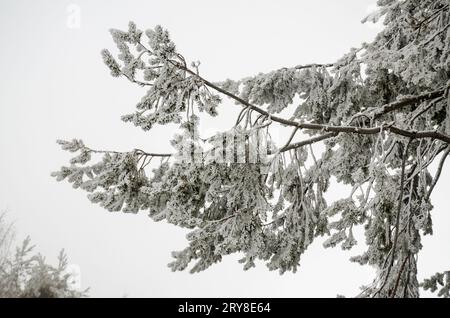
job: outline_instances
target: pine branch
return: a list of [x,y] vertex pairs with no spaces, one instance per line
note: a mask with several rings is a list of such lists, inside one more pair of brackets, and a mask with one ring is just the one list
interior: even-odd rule
[[[414,139],[425,138],[431,138],[440,140],[450,144],[450,136],[436,131],[419,131],[407,130],[396,127],[391,124],[386,127],[381,127],[363,128],[352,126],[331,126],[322,124],[308,123],[300,123],[295,121],[272,115],[263,109],[252,104],[238,96],[210,82],[188,68],[173,61],[174,65],[199,78],[204,84],[229,97],[240,103],[250,109],[264,116],[268,117],[273,121],[288,126],[292,126],[301,129],[321,130],[339,133],[342,132],[364,134],[376,134],[384,129],[396,134]],[[379,117],[388,113],[406,106],[444,95],[449,86],[434,91],[407,98],[382,106],[380,111],[375,114],[375,117]],[[332,136],[329,134],[328,138]]]
[[407,106],[423,102],[424,101],[432,99],[443,96],[450,87],[449,85],[433,91],[414,96],[404,98],[385,105],[377,109],[373,114],[376,119],[384,115],[393,111],[398,110],[406,106]]
[[405,171],[407,155],[411,141],[411,138],[408,142],[406,147],[402,156],[402,162],[400,178],[400,191],[397,209],[396,218],[394,241],[391,250],[392,252],[390,261],[385,278],[381,286],[374,295],[375,296],[382,291],[388,281],[391,270],[394,263],[395,257],[395,251],[397,246],[399,233],[400,217],[402,208],[405,176]]

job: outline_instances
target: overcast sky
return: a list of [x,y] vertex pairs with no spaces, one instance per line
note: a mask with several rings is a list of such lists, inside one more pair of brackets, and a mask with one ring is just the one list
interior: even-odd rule
[[[362,245],[349,252],[321,247],[322,240],[317,240],[303,256],[298,273],[280,276],[277,272],[269,272],[263,264],[252,270],[243,272],[236,256],[231,256],[204,272],[192,275],[187,272],[173,273],[167,267],[171,251],[182,249],[186,244],[185,231],[165,223],[154,223],[145,214],[131,215],[108,212],[88,202],[85,191],[73,190],[67,183],[57,183],[49,174],[68,162],[68,155],[60,150],[55,143],[56,139],[80,138],[94,148],[129,150],[137,147],[156,152],[170,151],[168,137],[174,132],[168,127],[158,127],[147,133],[120,121],[120,115],[131,112],[144,91],[122,79],[112,78],[101,60],[100,49],[115,47],[108,33],[109,28],[126,29],[129,20],[135,21],[139,28],[144,29],[160,24],[169,29],[179,51],[190,60],[201,60],[201,74],[213,81],[235,79],[278,68],[314,62],[333,62],[352,47],[371,40],[377,32],[377,27],[361,25],[360,21],[372,6],[375,0],[317,1],[113,1],[109,0],[83,1],[1,0],[0,5],[0,38],[2,42],[0,56],[0,206],[16,224],[20,239],[30,235],[37,249],[53,262],[61,248],[65,248],[75,268],[80,268],[82,287],[91,287],[91,296],[176,297],[313,297],[318,296],[335,297],[337,293],[352,296],[358,293],[359,286],[370,281],[374,275],[370,269],[349,262],[348,257],[362,250]],[[433,195],[434,206],[433,219],[435,235],[426,239],[419,260],[420,278],[448,268],[450,261],[448,228],[450,219],[447,200],[450,174],[447,166]],[[228,101],[221,109],[224,116],[206,125],[205,129],[229,127],[227,119],[237,106]],[[348,193],[337,187],[329,193],[329,198],[338,198]]]

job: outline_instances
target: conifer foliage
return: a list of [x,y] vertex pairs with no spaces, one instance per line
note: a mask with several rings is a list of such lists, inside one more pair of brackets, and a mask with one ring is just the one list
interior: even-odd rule
[[[229,254],[241,252],[244,269],[254,267],[257,260],[265,262],[270,270],[296,271],[303,253],[318,236],[328,236],[324,246],[350,249],[358,242],[352,230],[359,226],[364,227],[367,250],[350,261],[377,268],[376,277],[361,288],[360,297],[418,297],[420,284],[417,279],[417,257],[422,247],[421,236],[432,234],[432,194],[450,150],[450,17],[448,0],[378,0],[378,11],[365,18],[363,22],[383,20],[384,28],[371,43],[364,43],[333,63],[301,65],[284,68],[242,79],[213,83],[201,75],[198,62],[189,63],[177,50],[167,31],[160,26],[142,32],[131,21],[127,31],[110,30],[119,53],[116,59],[107,49],[102,51],[103,60],[115,77],[123,77],[146,90],[133,113],[125,115],[121,119],[147,131],[156,125],[175,124],[181,128],[172,140],[173,153],[154,153],[138,149],[127,152],[96,150],[87,146],[80,140],[58,141],[64,150],[74,153],[69,165],[52,174],[59,181],[64,180],[88,192],[88,199],[110,211],[144,212],[157,222],[163,220],[190,230],[187,248],[173,253],[174,260],[169,265],[173,271],[189,268],[191,272],[203,271]],[[199,112],[220,117],[219,106],[230,98],[242,111],[228,130],[207,139],[208,148],[198,134],[200,122]],[[352,189],[348,196],[335,202],[326,202],[324,195],[329,188],[331,177]],[[434,290],[441,286],[439,296],[449,297],[449,274],[445,272],[437,274],[422,284],[424,288]],[[290,138],[280,145],[273,143],[268,136],[273,125],[291,130]],[[151,171],[146,167],[153,158],[161,163]],[[291,118],[280,115],[287,107],[292,110]],[[99,153],[103,158],[97,162],[90,157]],[[428,169],[433,162],[437,162],[436,172]],[[319,144],[324,151],[314,153]]]
[[32,253],[34,248],[29,237],[24,240],[21,246],[17,247],[15,253],[11,253],[11,248],[14,242],[15,233],[13,224],[6,221],[6,212],[0,213],[0,298],[76,298],[88,296],[88,289],[84,290],[80,290],[73,285],[75,277],[68,270],[68,263],[66,254],[62,249],[58,256],[58,266],[51,266],[41,254]]

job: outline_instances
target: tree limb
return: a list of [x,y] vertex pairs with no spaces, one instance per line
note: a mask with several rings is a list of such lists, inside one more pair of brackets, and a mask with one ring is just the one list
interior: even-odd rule
[[[300,123],[295,121],[272,115],[263,109],[252,104],[238,96],[210,82],[183,65],[173,62],[174,65],[179,67],[194,76],[197,76],[204,84],[229,97],[240,103],[248,108],[260,114],[268,117],[273,121],[284,125],[296,127],[300,129],[322,130],[336,132],[341,132],[365,134],[374,134],[378,133],[383,129],[382,127],[362,128],[351,126],[330,126],[322,124],[308,123]],[[375,114],[375,118],[405,106],[444,95],[448,87],[445,87],[431,92],[403,99],[386,105],[380,108],[383,109]],[[402,129],[394,126],[383,127],[396,134],[415,139],[420,138],[431,138],[438,139],[447,143],[450,143],[450,136],[436,131],[419,131],[419,132]]]
[[437,183],[439,179],[446,159],[450,152],[450,148],[448,146],[447,149],[442,156],[437,169],[436,174],[431,185],[429,190],[426,196],[426,201],[428,201],[434,188]]

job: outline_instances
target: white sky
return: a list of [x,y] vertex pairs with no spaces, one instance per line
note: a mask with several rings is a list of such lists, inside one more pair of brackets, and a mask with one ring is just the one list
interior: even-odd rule
[[[347,258],[357,251],[343,252],[339,249],[322,249],[320,239],[315,242],[303,257],[298,273],[279,276],[277,272],[269,272],[263,264],[245,273],[232,255],[203,273],[192,275],[187,272],[173,273],[166,266],[171,259],[170,252],[185,247],[185,231],[165,223],[154,223],[145,214],[133,215],[110,213],[90,203],[82,190],[74,190],[66,183],[57,183],[49,174],[68,162],[68,156],[57,147],[55,139],[81,138],[91,147],[125,150],[137,147],[157,152],[171,151],[167,139],[173,132],[167,127],[157,128],[148,133],[120,121],[120,115],[131,112],[144,91],[122,79],[112,78],[100,59],[100,49],[115,47],[108,33],[109,28],[126,28],[129,20],[135,21],[142,30],[160,24],[169,29],[179,51],[190,60],[201,60],[201,73],[213,82],[229,78],[235,79],[281,67],[314,62],[331,62],[362,42],[371,40],[378,30],[359,24],[373,1],[352,0],[342,1],[155,1],[10,1],[0,2],[0,37],[3,41],[0,53],[0,209],[7,209],[11,220],[15,221],[21,238],[29,234],[39,250],[50,260],[55,260],[59,250],[65,248],[85,287],[91,286],[91,296],[106,297],[127,295],[133,297],[191,297],[195,296],[264,297],[335,297],[337,293],[349,296],[357,294],[359,286],[372,280],[372,270],[349,262]],[[426,239],[419,261],[421,277],[448,268],[450,262],[448,225],[450,220],[446,197],[450,174],[446,168],[433,195],[435,236]],[[205,130],[227,128],[233,112],[238,106],[228,101],[221,110],[224,116],[206,126]],[[75,9],[80,8],[80,28],[72,28],[74,20],[68,20],[68,11]],[[330,197],[337,198],[348,194],[338,187],[330,193]]]

